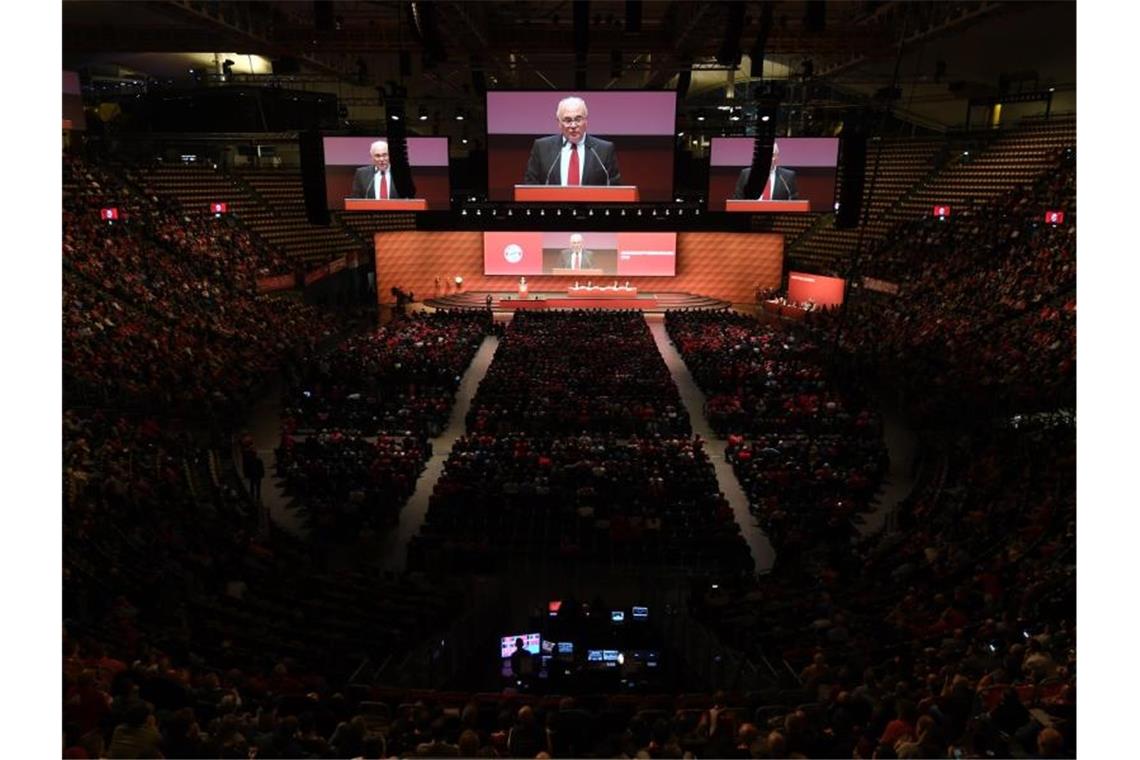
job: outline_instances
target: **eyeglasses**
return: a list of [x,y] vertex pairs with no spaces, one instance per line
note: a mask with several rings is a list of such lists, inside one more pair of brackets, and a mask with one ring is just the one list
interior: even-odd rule
[[566,117],[559,119],[560,123],[566,126],[571,126],[580,124],[586,121],[586,116],[577,116],[575,117]]

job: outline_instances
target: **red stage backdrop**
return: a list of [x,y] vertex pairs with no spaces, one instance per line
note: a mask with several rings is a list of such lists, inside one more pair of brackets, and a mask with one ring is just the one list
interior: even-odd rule
[[798,272],[789,272],[788,297],[789,301],[800,303],[810,300],[821,306],[835,306],[843,303],[845,281],[842,279]]
[[[755,289],[780,287],[784,242],[780,234],[694,232],[677,234],[676,277],[620,277],[622,283],[627,280],[645,294],[661,292],[690,292],[738,303],[755,303]],[[517,292],[517,277],[482,275],[484,264],[483,232],[477,231],[434,232],[414,231],[379,232],[375,236],[377,291],[381,303],[392,303],[391,287],[413,292],[419,301],[454,291],[454,276],[462,276],[464,291]],[[574,278],[536,275],[527,277],[530,292],[563,291],[574,283]]]

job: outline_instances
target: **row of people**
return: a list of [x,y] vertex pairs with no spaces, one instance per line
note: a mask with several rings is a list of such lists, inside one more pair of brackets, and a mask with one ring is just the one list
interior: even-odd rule
[[553,311],[516,313],[474,400],[466,421],[470,432],[498,434],[513,432],[575,434],[583,431],[600,433],[686,435],[690,432],[689,419],[668,370],[657,349],[641,312],[572,312]]
[[413,567],[497,567],[510,558],[529,557],[538,562],[558,558],[662,566],[700,566],[730,573],[751,570],[752,560],[729,505],[718,487],[714,471],[700,438],[652,437],[619,439],[612,435],[549,436],[469,434],[456,442],[433,493],[424,526],[409,549],[409,561]]

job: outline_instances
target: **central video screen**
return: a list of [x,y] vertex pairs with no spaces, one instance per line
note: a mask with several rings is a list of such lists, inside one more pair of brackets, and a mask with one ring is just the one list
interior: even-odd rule
[[629,194],[613,201],[668,201],[672,199],[676,93],[672,91],[499,91],[487,93],[487,143],[489,199],[493,201],[516,201],[515,185],[544,186],[618,186],[630,188]]
[[489,231],[484,233],[484,275],[550,275],[576,277],[587,282],[592,277],[674,276],[676,271],[677,232],[592,232],[546,231],[511,232]]

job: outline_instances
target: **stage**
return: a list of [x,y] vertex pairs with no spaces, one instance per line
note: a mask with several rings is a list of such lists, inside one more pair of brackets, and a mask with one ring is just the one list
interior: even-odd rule
[[668,310],[685,309],[722,309],[732,306],[729,302],[694,294],[673,292],[639,293],[633,298],[598,297],[568,297],[566,290],[558,291],[532,291],[523,299],[515,292],[482,291],[460,292],[424,300],[424,305],[431,308],[450,309],[486,309],[488,295],[492,296],[491,309],[496,313],[512,313],[519,310],[569,309],[635,309],[648,313],[663,313]]

